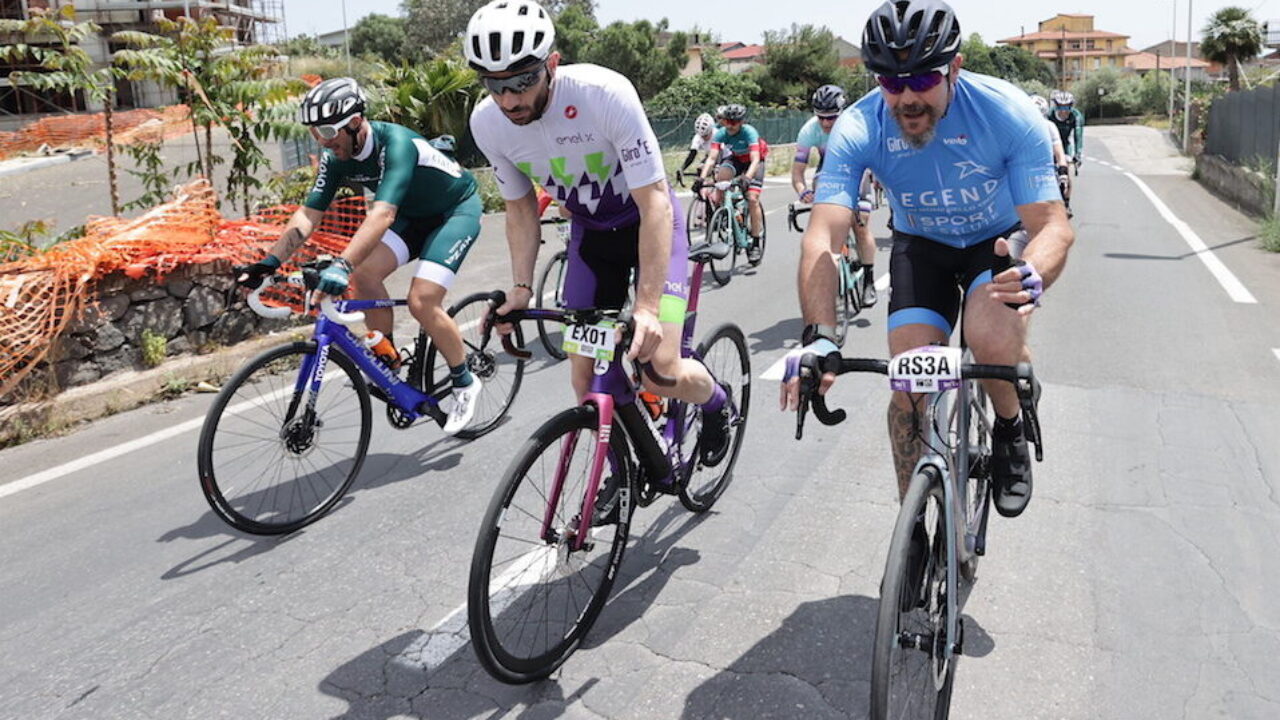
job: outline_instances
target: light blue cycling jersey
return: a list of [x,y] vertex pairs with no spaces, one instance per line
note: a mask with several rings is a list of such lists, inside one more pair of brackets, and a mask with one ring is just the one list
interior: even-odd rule
[[962,70],[947,114],[938,122],[934,139],[922,149],[914,149],[906,142],[879,88],[866,96],[840,116],[829,138],[823,170],[818,179],[814,201],[856,208],[863,173],[869,167],[887,191],[896,230],[961,249],[996,236],[1018,224],[1017,205],[1060,200],[1052,158],[1052,148],[1039,115],[1021,90],[1006,81]]
[[810,154],[813,149],[818,150],[821,157],[825,157],[828,140],[830,136],[829,132],[824,131],[817,116],[813,116],[804,124],[798,134],[796,142],[796,151],[794,161],[804,164],[808,164]]

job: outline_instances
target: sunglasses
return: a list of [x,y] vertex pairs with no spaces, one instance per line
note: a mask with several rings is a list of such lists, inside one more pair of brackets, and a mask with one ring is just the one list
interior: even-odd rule
[[838,119],[839,115],[816,115],[817,119],[821,122],[834,122]]
[[897,95],[909,89],[915,93],[922,93],[930,90],[939,85],[949,74],[950,66],[947,65],[925,73],[900,76],[877,75],[876,78],[881,87],[890,94]]
[[342,128],[346,127],[356,115],[351,115],[337,123],[328,125],[316,125],[311,127],[315,130],[317,136],[323,140],[331,140],[337,137]]
[[506,77],[499,78],[487,76],[481,76],[481,82],[488,91],[495,95],[501,95],[506,92],[510,92],[518,94],[525,92],[538,82],[546,65],[542,64],[526,72]]

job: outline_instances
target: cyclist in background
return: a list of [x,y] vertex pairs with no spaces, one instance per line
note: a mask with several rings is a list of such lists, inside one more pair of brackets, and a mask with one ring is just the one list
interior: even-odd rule
[[[443,306],[443,299],[480,230],[482,203],[473,176],[437,147],[412,130],[396,124],[366,120],[367,95],[352,78],[332,78],[315,86],[303,97],[298,117],[323,149],[315,184],[266,257],[251,265],[235,268],[239,284],[255,289],[304,243],[319,223],[341,185],[353,182],[375,193],[365,218],[340,256],[320,272],[319,294],[340,297],[351,286],[357,299],[388,299],[384,280],[399,267],[415,259],[419,262],[408,293],[408,308],[449,363],[454,396],[443,431],[455,435],[472,419],[482,382],[469,372],[460,330]],[[393,315],[390,307],[365,310],[367,328],[392,338]]]
[[[864,66],[875,75],[880,86],[842,114],[829,139],[827,166],[818,181],[814,209],[804,238],[798,285],[804,319],[803,347],[788,360],[783,390],[787,407],[794,409],[798,401],[798,363],[805,354],[826,358],[839,350],[834,337],[836,271],[826,256],[844,242],[856,210],[858,185],[868,167],[886,185],[895,218],[890,270],[889,345],[892,356],[928,344],[946,344],[963,309],[965,338],[977,362],[1012,365],[1030,356],[1026,344],[1029,319],[1045,291],[1062,273],[1074,235],[1058,195],[1050,161],[1050,144],[1036,110],[1020,89],[1000,79],[962,71],[961,29],[952,9],[940,0],[899,0],[882,4],[866,22],[861,47]],[[1019,516],[1031,497],[1032,472],[1017,395],[1006,383],[986,384],[994,410],[991,467],[995,507],[1005,517]],[[887,416],[900,494],[905,492],[922,449],[914,429],[913,401],[907,393],[895,392]],[[1017,264],[993,276],[992,268],[998,255],[1010,255],[1010,239],[1021,227],[1030,238]],[[819,390],[825,394],[836,378],[826,373]]]
[[1058,131],[1065,152],[1071,157],[1071,161],[1079,166],[1082,156],[1085,119],[1080,111],[1074,107],[1074,95],[1068,91],[1062,90],[1054,90],[1050,98],[1053,106],[1053,110],[1049,117]]
[[[716,465],[728,454],[728,427],[734,413],[730,387],[715,382],[704,364],[679,355],[688,298],[688,241],[678,203],[667,183],[660,147],[633,84],[622,74],[593,64],[576,63],[560,67],[560,54],[552,50],[556,32],[547,11],[531,0],[495,0],[472,14],[463,41],[464,53],[489,94],[473,110],[469,123],[478,146],[490,161],[506,206],[506,232],[510,249],[514,285],[499,315],[528,307],[540,236],[533,182],[541,183],[573,215],[564,290],[566,308],[621,308],[626,303],[631,269],[639,267],[629,357],[653,364],[655,371],[677,380],[675,387],[662,388],[643,377],[647,391],[701,405],[704,417],[699,452],[704,465]],[[594,365],[593,359],[572,355],[572,383],[578,398],[589,391]]]
[[[759,195],[763,188],[766,167],[767,145],[753,126],[745,123],[746,108],[739,104],[729,104],[719,108],[717,114],[723,125],[714,134],[710,152],[699,176],[705,183],[717,161],[715,180],[720,181],[732,180],[740,175],[748,180],[746,196],[749,204],[751,246],[748,250],[748,259],[753,263],[759,261],[761,252],[759,243],[764,221]],[[712,190],[712,201],[718,205],[723,201],[723,192]]]
[[1060,135],[1055,124],[1048,117],[1050,107],[1047,99],[1040,95],[1034,95],[1030,97],[1045,121],[1046,130],[1051,140],[1053,147],[1053,161],[1060,193],[1067,210],[1068,218],[1072,216],[1070,205],[1071,190],[1072,186],[1068,163]]
[[[811,99],[814,116],[804,124],[798,134],[791,176],[793,188],[797,194],[799,202],[809,204],[813,202],[813,190],[808,186],[805,176],[811,153],[816,152],[818,156],[818,166],[814,176],[821,172],[830,131],[846,104],[845,92],[837,85],[823,85],[816,90]],[[875,240],[869,226],[872,188],[869,171],[860,191],[859,218],[854,227],[858,255],[866,280],[862,289],[862,306],[871,308],[876,302],[877,296],[874,284],[874,263],[876,248]]]
[[[706,159],[710,151],[712,136],[716,126],[715,119],[708,113],[702,113],[696,118],[694,126],[694,132],[690,145],[689,151],[679,171],[682,176],[701,152]],[[695,204],[693,215],[693,227],[688,229],[696,229],[702,227],[705,222],[703,215],[706,204],[699,202]],[[696,178],[692,190],[695,195],[699,195],[701,190],[700,183]]]

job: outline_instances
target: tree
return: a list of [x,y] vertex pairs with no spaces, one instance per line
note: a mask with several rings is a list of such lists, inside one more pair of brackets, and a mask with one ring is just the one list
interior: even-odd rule
[[323,46],[319,42],[317,36],[301,34],[282,43],[277,46],[281,54],[293,57],[300,56],[336,56],[337,48]]
[[1049,86],[1055,85],[1055,78],[1052,68],[1043,60],[1024,49],[1011,46],[988,47],[978,33],[972,33],[962,46],[963,68],[969,71],[994,76],[1020,85],[1026,82],[1034,81]]
[[481,96],[481,89],[474,72],[463,61],[442,57],[424,63],[390,68],[376,80],[386,89],[375,93],[371,116],[406,126],[428,137],[447,133],[461,139],[467,131],[470,112]]
[[658,34],[667,30],[668,22],[665,18],[655,25],[645,20],[628,23],[617,21],[598,32],[582,53],[582,61],[594,63],[610,68],[628,77],[636,87],[641,99],[648,99],[669,86],[675,79],[687,61],[687,35],[682,32],[675,32],[665,48],[658,48]]
[[1202,30],[1201,52],[1206,59],[1226,65],[1228,71],[1230,91],[1239,90],[1240,63],[1252,59],[1262,52],[1261,28],[1247,9],[1231,6],[1216,11]]
[[764,103],[786,105],[795,98],[807,99],[815,88],[826,83],[848,84],[850,77],[840,65],[833,34],[825,27],[819,28],[812,25],[792,25],[789,31],[765,31],[764,65],[752,75],[761,88],[759,99]]
[[575,3],[565,8],[555,20],[556,34],[556,46],[565,63],[581,62],[599,27],[589,6],[584,8],[583,4]]
[[759,85],[743,73],[736,75],[723,72],[706,72],[699,74],[679,77],[667,88],[655,95],[646,105],[646,110],[656,116],[681,116],[692,113],[708,111],[720,105],[729,103],[750,104],[760,91]]
[[472,14],[485,4],[487,0],[404,0],[402,6],[406,15],[405,29],[406,35],[405,51],[408,56],[434,57],[443,54],[448,47],[462,35]]
[[351,52],[358,55],[375,55],[390,63],[398,63],[405,55],[405,47],[406,35],[404,18],[394,17],[374,13],[364,17],[352,28],[350,40]]
[[40,39],[40,46],[20,43],[0,45],[0,58],[15,63],[33,59],[47,71],[41,72],[13,72],[9,79],[15,84],[23,83],[39,90],[63,91],[73,95],[80,90],[92,100],[103,104],[105,139],[110,197],[113,215],[121,213],[114,150],[113,107],[115,101],[115,81],[119,74],[112,66],[95,68],[92,59],[80,44],[101,31],[101,27],[91,22],[75,23],[75,7],[68,4],[53,12],[32,8],[30,18],[26,20],[0,19],[0,34],[22,36],[28,39]]

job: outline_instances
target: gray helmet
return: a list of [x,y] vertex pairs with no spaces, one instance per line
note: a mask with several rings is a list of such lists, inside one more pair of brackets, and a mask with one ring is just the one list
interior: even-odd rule
[[738,122],[745,120],[747,112],[745,107],[740,104],[732,103],[721,107],[719,111],[719,116],[726,120]]
[[334,125],[366,111],[367,96],[354,79],[346,77],[328,79],[311,88],[304,97],[299,107],[298,121],[305,125]]
[[[950,63],[957,53],[962,42],[960,26],[951,7],[941,0],[889,0],[871,14],[864,29],[861,52],[863,61],[868,70],[881,75],[902,76],[922,73],[939,68]],[[905,56],[898,56],[905,50]]]
[[846,98],[843,90],[837,85],[829,84],[819,87],[812,96],[811,101],[813,112],[822,115],[834,115],[843,110],[846,104]]
[[449,154],[456,153],[456,140],[454,136],[448,134],[444,134],[431,139],[427,142],[431,147]]
[[1071,92],[1064,90],[1054,90],[1051,94],[1051,100],[1055,105],[1066,106],[1072,106],[1075,101],[1073,94]]

